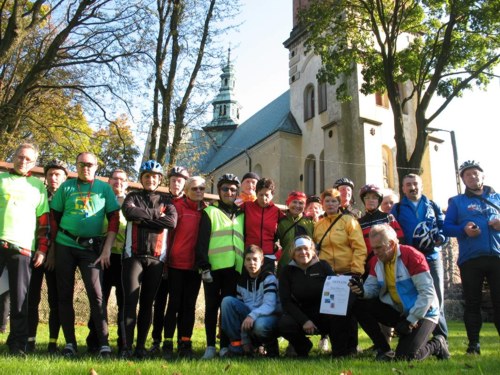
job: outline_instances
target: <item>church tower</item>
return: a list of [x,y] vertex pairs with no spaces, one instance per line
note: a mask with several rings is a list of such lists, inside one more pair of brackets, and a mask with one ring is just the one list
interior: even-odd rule
[[221,146],[239,125],[240,121],[240,113],[241,107],[235,97],[234,86],[235,88],[235,73],[233,64],[231,62],[231,51],[229,47],[228,54],[227,65],[222,69],[221,80],[221,85],[218,94],[212,103],[213,107],[213,118],[211,122],[203,128],[215,142],[217,147]]

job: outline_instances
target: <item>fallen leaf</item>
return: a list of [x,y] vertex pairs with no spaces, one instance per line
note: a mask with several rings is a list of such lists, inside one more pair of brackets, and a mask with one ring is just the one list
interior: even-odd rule
[[352,374],[351,370],[345,370],[341,372],[340,375],[352,375]]
[[89,375],[98,375],[98,373],[94,370],[96,369],[91,368],[89,372]]
[[230,369],[231,365],[230,363],[226,365],[223,371],[226,372]]

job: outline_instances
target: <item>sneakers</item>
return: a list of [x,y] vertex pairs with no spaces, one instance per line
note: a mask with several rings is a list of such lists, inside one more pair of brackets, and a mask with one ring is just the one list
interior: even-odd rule
[[480,343],[478,342],[476,343],[469,343],[468,347],[466,351],[466,354],[475,355],[480,355]]
[[25,352],[27,353],[31,353],[35,352],[36,342],[34,341],[28,341],[26,344],[26,348]]
[[180,358],[188,359],[192,359],[194,356],[192,349],[192,341],[181,341],[179,342],[178,343],[178,354]]
[[102,359],[109,359],[111,356],[111,352],[112,354],[111,348],[108,346],[101,346],[99,352],[99,358]]
[[226,347],[222,347],[224,348],[221,348],[219,353],[219,357],[222,358],[229,356],[229,349]]
[[432,339],[439,343],[439,346],[435,354],[438,359],[443,360],[448,360],[451,356],[451,355],[449,351],[448,344],[446,338],[442,335],[437,335]]
[[160,354],[161,352],[160,342],[158,341],[154,341],[150,349],[149,348],[149,353],[151,356],[155,356]]
[[265,344],[266,353],[266,357],[271,358],[275,358],[279,357],[279,347],[278,340],[276,339]]
[[388,362],[394,360],[395,354],[395,352],[391,350],[387,351],[378,350],[375,359],[377,361],[384,362]]
[[292,344],[289,343],[287,347],[285,352],[285,356],[289,358],[293,358],[297,357],[297,351],[296,353],[295,349]]
[[131,349],[129,348],[122,348],[119,352],[119,358],[122,359],[126,360],[131,358],[133,357],[133,353]]
[[71,343],[68,343],[61,352],[61,355],[66,358],[72,358],[76,357],[77,350],[75,345]]
[[329,351],[329,344],[328,337],[325,336],[320,339],[318,343],[318,348],[320,351],[321,352],[325,353]]
[[200,358],[203,360],[210,360],[215,358],[216,354],[216,350],[215,346],[208,346],[205,351],[204,355]]

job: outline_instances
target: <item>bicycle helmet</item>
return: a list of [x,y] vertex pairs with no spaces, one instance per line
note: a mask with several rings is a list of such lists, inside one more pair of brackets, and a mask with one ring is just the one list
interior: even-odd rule
[[365,184],[360,190],[360,191],[359,195],[362,202],[364,201],[364,198],[366,194],[370,193],[374,193],[378,196],[379,204],[382,202],[383,198],[383,194],[380,188],[374,184]]
[[475,168],[481,171],[482,172],[484,172],[478,161],[472,160],[467,160],[460,165],[459,169],[459,173],[460,177],[463,177],[463,173],[468,169]]
[[188,172],[186,168],[179,166],[173,166],[175,167],[171,168],[169,172],[167,177],[169,178],[173,176],[176,176],[184,178],[186,180],[190,177]]
[[233,174],[229,173],[227,174],[223,174],[218,180],[217,185],[217,189],[218,189],[225,183],[229,183],[234,184],[239,187],[240,186],[240,182],[237,176]]
[[310,204],[311,203],[321,203],[321,198],[315,195],[312,195],[308,197],[306,201],[306,206]]
[[338,187],[343,185],[352,187],[350,188],[353,189],[354,189],[354,183],[348,178],[344,177],[335,181],[334,185],[333,183],[333,188],[338,189]]
[[142,175],[147,172],[159,174],[163,176],[163,169],[161,165],[161,164],[154,160],[148,160],[141,165],[140,170],[140,174],[139,178],[142,178]]
[[44,166],[44,175],[47,175],[48,170],[51,169],[59,169],[63,171],[64,171],[65,175],[68,176],[68,172],[67,165],[66,163],[58,159],[54,159],[50,161]]

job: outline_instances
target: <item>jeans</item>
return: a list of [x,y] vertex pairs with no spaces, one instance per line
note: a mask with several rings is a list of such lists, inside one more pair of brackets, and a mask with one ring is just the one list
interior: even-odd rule
[[481,307],[483,283],[486,278],[490,289],[490,297],[492,302],[494,313],[494,323],[500,336],[500,258],[495,256],[484,256],[471,259],[459,265],[465,302],[464,318],[468,339],[471,344],[479,343],[479,335],[482,325]]
[[433,336],[439,335],[443,335],[446,339],[448,336],[448,329],[444,311],[444,271],[441,252],[438,253],[438,258],[434,260],[426,259],[430,269],[430,273],[432,277],[435,290],[438,298],[439,304],[440,314],[438,323],[435,328],[433,332]]
[[260,344],[264,344],[272,340],[277,338],[277,331],[278,317],[275,315],[268,315],[259,317],[255,320],[251,331],[245,331],[241,330],[241,324],[251,311],[249,307],[236,297],[228,296],[223,299],[221,306],[221,319],[222,329],[229,338],[231,342],[241,340],[243,344],[249,344],[253,341]]

